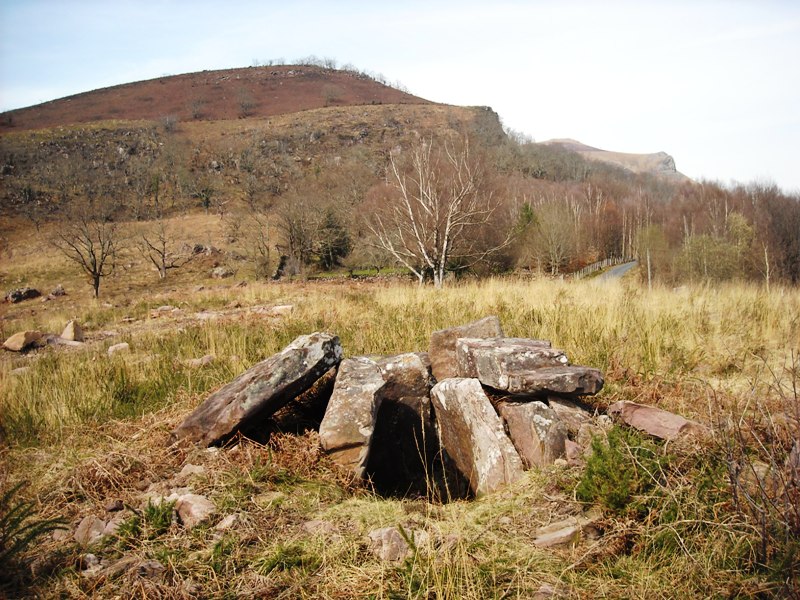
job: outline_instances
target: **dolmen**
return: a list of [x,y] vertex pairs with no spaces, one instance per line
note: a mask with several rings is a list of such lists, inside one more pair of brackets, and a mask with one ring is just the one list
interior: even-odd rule
[[312,387],[322,377],[335,371],[335,381],[319,426],[320,445],[333,461],[357,478],[369,479],[392,493],[416,492],[429,494],[432,487],[463,488],[468,495],[482,496],[518,480],[526,469],[545,466],[566,457],[592,419],[592,408],[583,401],[602,390],[604,379],[599,369],[571,364],[564,350],[553,348],[547,340],[504,337],[498,317],[491,316],[469,324],[432,332],[428,351],[389,356],[363,356],[346,358],[337,336],[322,332],[299,337],[282,351],[257,364],[213,393],[173,431],[172,441],[187,440],[204,445],[224,444],[238,433],[258,431],[280,409]]

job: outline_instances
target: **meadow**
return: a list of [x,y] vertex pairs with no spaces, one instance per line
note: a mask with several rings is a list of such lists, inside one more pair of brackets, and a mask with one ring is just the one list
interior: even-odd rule
[[[7,486],[28,480],[23,492],[43,518],[61,517],[71,524],[115,498],[136,507],[144,487],[174,478],[188,462],[206,467],[192,482],[192,488],[212,499],[220,516],[240,515],[233,528],[217,532],[212,523],[187,531],[144,510],[92,552],[109,560],[127,555],[159,562],[165,569],[155,578],[126,574],[94,578],[81,575],[84,548],[46,536],[16,557],[36,573],[24,583],[29,594],[46,597],[528,598],[551,589],[569,598],[785,597],[798,594],[800,504],[796,480],[786,475],[786,460],[800,434],[800,291],[735,283],[711,286],[643,287],[635,277],[615,282],[504,278],[457,282],[439,291],[400,280],[273,283],[251,282],[245,287],[209,283],[204,289],[164,287],[144,301],[122,291],[61,310],[56,306],[2,323],[3,336],[25,328],[58,332],[69,318],[79,318],[90,340],[84,348],[46,349],[26,358],[5,352],[0,363],[0,417],[3,429],[0,476]],[[599,409],[620,399],[658,406],[708,424],[714,435],[695,444],[665,444],[616,426],[587,468],[562,465],[528,472],[523,481],[490,497],[441,503],[431,498],[382,498],[367,486],[346,479],[320,452],[315,430],[274,434],[265,445],[244,440],[218,451],[168,444],[168,434],[209,392],[305,333],[323,330],[339,335],[347,356],[426,350],[431,331],[491,315],[498,315],[507,336],[549,339],[575,362],[604,371],[607,385],[596,401]],[[602,534],[570,548],[547,550],[532,545],[535,529],[593,506],[603,509]],[[388,564],[369,553],[364,537],[372,528],[395,526],[428,533],[404,562]],[[630,492],[621,506],[587,483],[587,472],[602,473]],[[250,307],[292,305],[291,313],[270,317]],[[128,341],[130,352],[107,356],[107,346]],[[187,361],[209,354],[216,359],[200,369]],[[154,318],[151,311],[165,304],[181,310]],[[217,319],[197,318],[204,311],[220,311]]]

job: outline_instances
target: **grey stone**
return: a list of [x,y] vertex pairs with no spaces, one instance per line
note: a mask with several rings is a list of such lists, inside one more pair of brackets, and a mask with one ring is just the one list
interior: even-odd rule
[[432,388],[431,397],[434,405],[441,444],[458,469],[469,482],[474,495],[480,496],[490,493],[520,478],[523,472],[523,464],[515,448],[505,433],[502,421],[495,411],[477,379],[465,378],[453,378],[441,381]]
[[282,351],[257,364],[211,395],[173,431],[173,439],[186,439],[206,445],[214,444],[227,439],[243,428],[258,428],[264,420],[291,400],[308,389],[331,368],[339,364],[342,357],[342,350],[338,337],[325,333],[316,333],[298,337]]
[[218,266],[210,272],[211,277],[216,279],[220,279],[232,277],[235,275],[235,271],[229,267],[222,266]]
[[698,422],[688,420],[679,415],[660,409],[627,401],[619,401],[609,406],[607,414],[619,419],[628,425],[653,436],[667,441],[689,435],[704,435],[708,430]]
[[433,374],[437,381],[458,376],[456,361],[456,341],[460,338],[491,338],[502,337],[503,333],[497,316],[489,316],[477,321],[456,327],[434,331],[431,335],[429,353]]
[[175,506],[176,510],[181,522],[187,529],[191,529],[208,519],[216,510],[214,503],[209,500],[204,496],[192,493],[180,495],[177,499]]
[[103,536],[106,525],[106,522],[92,515],[83,518],[80,522],[73,536],[76,542],[82,546],[87,546],[98,540]]
[[547,367],[525,372],[521,372],[509,377],[507,387],[499,388],[514,394],[546,396],[550,394],[559,394],[570,396],[590,395],[595,394],[602,389],[604,382],[602,374],[598,369],[580,366],[564,366],[562,367]]
[[491,338],[485,339],[461,338],[456,341],[456,354],[457,376],[477,378],[485,385],[502,390],[508,389],[509,379],[532,370],[544,367],[567,366],[569,362],[563,350],[550,348],[550,341],[515,338]]
[[[368,536],[370,540],[369,548],[372,553],[382,560],[389,562],[397,562],[403,559],[410,554],[411,548],[406,540],[396,527],[387,527],[368,532]],[[427,532],[419,530],[415,530],[407,532],[414,542],[415,546],[419,547],[425,544],[429,540]]]
[[567,439],[567,431],[555,412],[541,401],[532,402],[501,402],[498,406],[498,411],[507,426],[509,436],[527,468],[551,465],[557,459],[565,456],[565,443]]
[[27,287],[11,290],[6,296],[6,301],[10,303],[18,303],[23,301],[41,296],[41,292],[33,288]]
[[591,411],[582,403],[576,400],[559,397],[550,395],[546,400],[550,408],[556,413],[571,435],[576,437],[582,425],[591,421],[593,416]]
[[130,347],[128,343],[122,342],[110,346],[107,350],[108,356],[112,356],[119,353],[129,351]]
[[381,401],[380,391],[386,385],[376,362],[366,357],[358,357],[341,361],[333,392],[319,430],[321,445],[331,455],[334,462],[349,469],[357,477],[363,477],[366,469],[372,438]]

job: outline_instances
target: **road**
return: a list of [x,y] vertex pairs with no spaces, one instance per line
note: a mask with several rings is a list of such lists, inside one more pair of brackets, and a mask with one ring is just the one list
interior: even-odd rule
[[607,280],[612,279],[619,278],[626,274],[627,272],[638,264],[638,261],[631,261],[633,262],[624,263],[613,267],[608,270],[597,277],[598,280]]

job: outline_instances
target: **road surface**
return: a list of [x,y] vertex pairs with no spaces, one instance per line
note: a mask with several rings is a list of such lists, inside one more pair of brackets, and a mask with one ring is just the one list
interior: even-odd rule
[[633,262],[624,263],[613,267],[608,270],[597,277],[598,280],[607,280],[612,279],[619,278],[626,274],[627,272],[638,264],[638,261],[631,261]]

